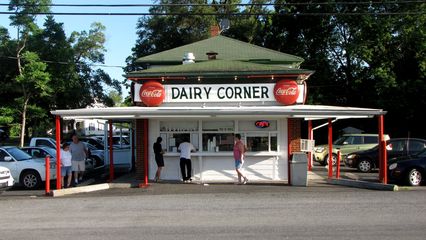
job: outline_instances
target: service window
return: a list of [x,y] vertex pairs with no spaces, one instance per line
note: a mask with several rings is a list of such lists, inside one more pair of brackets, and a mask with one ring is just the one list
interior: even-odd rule
[[239,127],[239,132],[241,132],[243,138],[246,144],[247,148],[249,152],[273,151],[277,151],[277,141],[278,143],[277,136],[278,136],[277,129],[277,120],[253,120],[251,121],[238,121]]
[[202,147],[203,151],[211,152],[228,151],[233,151],[234,137],[235,122],[231,120],[226,121],[202,121]]

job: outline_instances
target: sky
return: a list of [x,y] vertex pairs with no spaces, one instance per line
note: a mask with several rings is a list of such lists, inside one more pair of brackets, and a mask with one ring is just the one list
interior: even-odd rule
[[[125,66],[125,59],[131,54],[131,50],[135,45],[137,37],[136,32],[136,25],[140,16],[70,16],[54,15],[55,20],[64,24],[65,31],[68,37],[74,31],[90,31],[90,25],[94,22],[101,22],[106,28],[105,34],[106,40],[105,47],[107,51],[105,54],[105,65],[110,66]],[[53,12],[148,12],[148,8],[144,7],[134,8],[94,8],[54,7],[50,10]],[[154,0],[127,0],[123,1],[113,0],[51,0],[55,4],[153,4]],[[124,80],[122,67],[102,67],[112,78],[120,81]],[[9,29],[9,33],[14,39],[16,36],[16,29],[9,26],[9,15],[0,14],[0,25]],[[40,15],[38,18],[38,24],[41,28],[46,16]],[[0,12],[4,12],[8,11],[7,6],[0,6]],[[128,96],[128,91],[123,86],[123,97]],[[0,0],[1,4],[8,4],[10,0]]]

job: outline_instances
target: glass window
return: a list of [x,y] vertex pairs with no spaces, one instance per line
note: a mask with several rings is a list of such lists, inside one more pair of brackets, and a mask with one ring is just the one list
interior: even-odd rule
[[400,152],[404,151],[404,149],[405,141],[401,140],[397,141],[394,141],[388,144],[386,148],[387,148],[388,151],[396,152]]
[[[188,133],[170,133],[168,137],[168,142],[169,146],[168,147],[168,151],[173,152],[177,152],[177,149],[180,144],[186,140],[191,141],[190,138],[190,134]],[[199,147],[194,145],[194,147],[198,149],[198,148]]]
[[415,141],[410,141],[409,139],[409,144],[408,148],[411,153],[416,153],[423,150],[425,148],[425,144],[423,142]]
[[203,131],[216,131],[225,132],[234,131],[234,121],[230,120],[232,121],[204,121],[202,125],[203,125]]
[[198,131],[198,121],[163,121],[161,122],[160,123],[160,131],[175,132],[183,132]]
[[233,151],[234,139],[234,135],[231,133],[204,133],[202,135],[203,151],[211,152],[220,151]]
[[354,136],[353,135],[351,144],[363,144],[363,140],[361,136]]
[[378,137],[376,136],[365,136],[364,139],[364,143],[367,144],[374,144],[378,143]]
[[89,123],[89,131],[95,131],[95,124],[93,123]]
[[276,131],[277,129],[277,121],[275,120],[254,120],[250,121],[239,121],[238,124],[239,131]]
[[10,155],[7,154],[7,153],[2,150],[0,150],[0,161],[4,161],[4,158]]

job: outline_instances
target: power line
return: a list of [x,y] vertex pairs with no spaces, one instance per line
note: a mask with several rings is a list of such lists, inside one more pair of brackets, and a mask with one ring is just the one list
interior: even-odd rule
[[[69,62],[57,61],[43,60],[39,60],[42,62],[46,63],[50,63],[64,65],[68,65],[73,64],[78,65],[82,63]],[[86,63],[87,65],[96,67],[113,68],[124,68],[125,66],[112,65],[98,64],[94,64]],[[0,58],[4,58],[17,60],[18,59],[17,57],[7,56],[0,56]]]
[[[422,15],[426,14],[426,11],[414,11],[412,12],[298,12],[260,13],[228,13],[225,15],[232,16],[277,16],[275,15],[284,16],[330,16],[345,15],[349,16],[372,15],[382,15],[380,16],[389,15]],[[221,13],[140,13],[106,12],[42,12],[25,12],[25,14],[36,15],[58,15],[81,16],[221,16],[225,14]],[[13,12],[0,12],[0,15],[19,15],[19,13]]]
[[377,5],[382,4],[386,5],[401,4],[407,4],[426,3],[426,1],[416,0],[410,1],[379,1],[375,2],[371,1],[355,2],[309,2],[287,3],[232,3],[228,4],[224,3],[212,4],[191,4],[181,3],[183,4],[176,3],[154,4],[0,4],[0,6],[5,6],[28,7],[44,6],[55,7],[131,7],[155,7],[160,6],[171,7],[175,6],[182,7],[213,6],[227,7],[232,6],[240,7],[249,6],[287,6],[320,5]]

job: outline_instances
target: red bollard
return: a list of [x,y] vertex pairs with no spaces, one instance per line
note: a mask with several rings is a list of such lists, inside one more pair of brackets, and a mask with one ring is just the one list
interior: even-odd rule
[[336,168],[336,178],[339,179],[340,177],[340,165],[341,157],[341,153],[338,149],[337,153],[337,157]]
[[50,195],[50,156],[46,156],[45,159],[45,163],[46,169],[45,174],[46,172],[45,181],[45,193],[46,195]]

